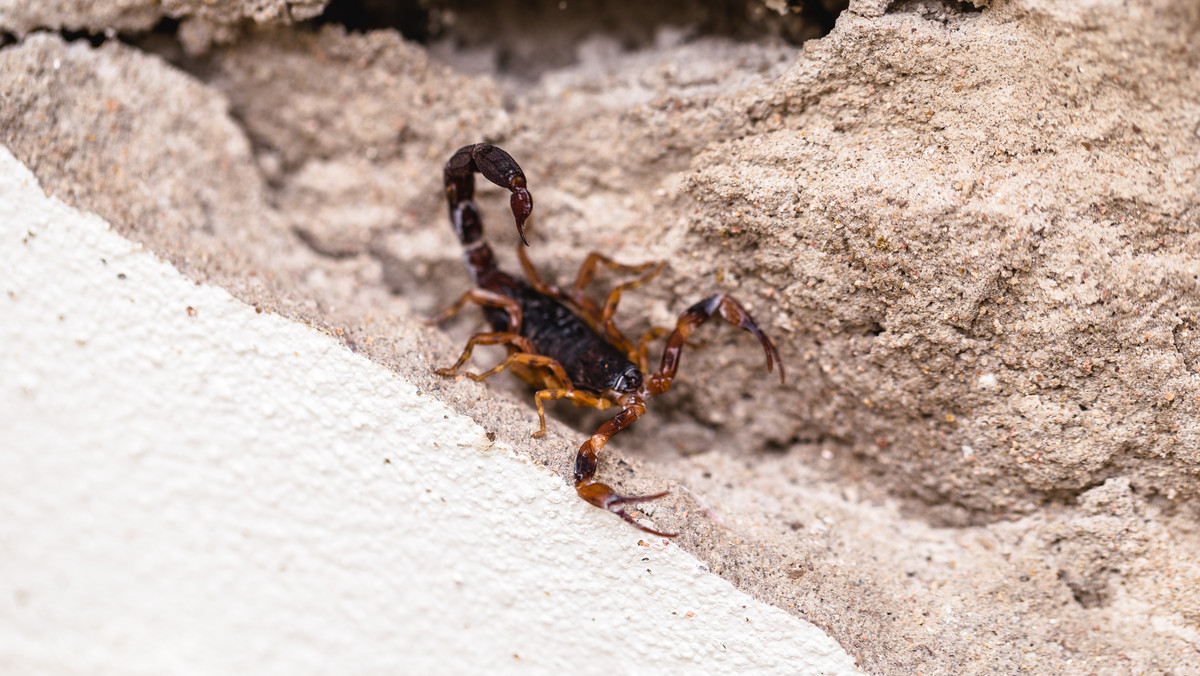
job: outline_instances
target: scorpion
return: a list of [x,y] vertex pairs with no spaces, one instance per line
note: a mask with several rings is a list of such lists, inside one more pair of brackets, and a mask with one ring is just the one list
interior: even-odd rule
[[[763,346],[768,373],[778,364],[780,382],[784,382],[784,368],[774,344],[740,303],[729,295],[715,294],[689,307],[678,319],[674,330],[654,326],[635,344],[619,330],[613,320],[622,293],[643,285],[663,271],[663,261],[627,266],[596,252],[587,255],[570,290],[543,283],[526,255],[526,226],[534,206],[523,171],[509,154],[496,146],[482,143],[461,147],[446,163],[443,174],[450,219],[475,286],[427,324],[438,325],[460,312],[470,302],[480,306],[492,330],[472,335],[455,364],[435,371],[445,377],[456,376],[477,345],[506,345],[508,357],[488,371],[464,374],[478,382],[507,369],[537,389],[535,399],[540,425],[532,437],[541,438],[546,432],[545,401],[567,399],[579,406],[605,410],[616,405],[621,410],[603,424],[578,448],[574,463],[574,487],[583,501],[612,512],[643,532],[671,538],[678,533],[665,533],[641,524],[625,511],[624,506],[661,499],[670,491],[638,496],[622,495],[596,478],[598,454],[611,437],[645,414],[647,398],[668,392],[677,372],[682,349],[693,330],[715,316],[752,333]],[[521,241],[516,250],[525,279],[500,271],[491,247],[483,238],[482,218],[474,196],[474,173],[511,192],[510,205]],[[614,272],[641,275],[612,288],[602,307],[584,293],[600,265]],[[667,340],[657,372],[649,371],[648,345],[666,334]]]

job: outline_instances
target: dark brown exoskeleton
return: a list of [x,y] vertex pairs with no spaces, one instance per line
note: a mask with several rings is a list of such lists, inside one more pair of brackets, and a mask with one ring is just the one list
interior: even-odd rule
[[[646,398],[669,391],[677,370],[682,349],[693,330],[715,315],[757,336],[765,352],[768,372],[778,363],[781,383],[785,374],[775,347],[746,310],[734,298],[721,294],[713,295],[687,309],[670,332],[658,372],[649,373],[647,344],[669,332],[659,327],[644,334],[636,346],[617,329],[613,319],[622,292],[641,286],[662,271],[662,262],[627,267],[595,252],[587,256],[570,291],[542,283],[520,244],[517,252],[527,279],[518,278],[499,270],[490,246],[483,240],[481,216],[474,198],[474,172],[511,191],[510,204],[522,242],[526,244],[525,225],[534,208],[523,171],[507,152],[485,143],[461,147],[444,166],[444,180],[451,221],[464,250],[465,261],[476,286],[429,323],[437,324],[457,314],[469,301],[481,306],[493,330],[472,336],[455,365],[436,371],[443,376],[455,376],[477,345],[506,345],[509,353],[504,362],[481,374],[465,374],[479,381],[508,368],[538,389],[535,398],[540,424],[534,438],[545,434],[544,401],[567,398],[577,405],[605,409],[616,405],[622,410],[598,428],[576,453],[574,476],[577,493],[587,502],[615,513],[644,532],[669,537],[675,536],[642,526],[623,510],[623,505],[651,501],[667,495],[622,496],[596,478],[597,454],[610,438],[644,414]],[[600,264],[613,271],[641,273],[640,277],[613,288],[602,307],[583,293]]]

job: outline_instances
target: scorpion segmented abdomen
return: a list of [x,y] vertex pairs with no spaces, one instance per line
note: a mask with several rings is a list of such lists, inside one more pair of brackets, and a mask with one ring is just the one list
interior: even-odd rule
[[574,387],[601,394],[611,389],[627,391],[641,386],[641,373],[633,363],[563,304],[523,284],[516,297],[522,304],[524,318],[521,333],[530,340],[540,353],[554,359],[564,367]]

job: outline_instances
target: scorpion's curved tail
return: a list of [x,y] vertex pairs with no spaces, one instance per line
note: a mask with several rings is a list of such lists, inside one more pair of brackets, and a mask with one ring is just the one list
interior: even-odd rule
[[532,198],[526,187],[526,177],[514,159],[505,151],[489,144],[480,143],[462,147],[449,159],[444,168],[444,182],[452,224],[461,243],[466,247],[482,242],[482,223],[478,208],[473,199],[474,189],[474,173],[478,172],[491,182],[511,191],[510,203],[518,232],[523,242],[528,245],[524,231],[526,220],[530,217],[533,207]]

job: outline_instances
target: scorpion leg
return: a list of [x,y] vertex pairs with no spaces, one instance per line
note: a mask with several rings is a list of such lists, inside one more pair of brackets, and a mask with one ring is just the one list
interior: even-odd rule
[[[517,364],[524,366],[546,368],[550,370],[557,384],[569,386],[570,381],[563,367],[555,360],[549,357],[526,351],[510,353],[500,364],[482,373],[470,373],[464,374],[474,380],[481,381]],[[479,336],[503,336],[503,339],[490,344],[508,343],[517,344],[519,339],[525,340],[519,336],[514,337],[510,334],[479,334]],[[488,344],[480,341],[476,344]],[[542,426],[544,432],[544,418]]]
[[545,424],[544,401],[565,398],[569,398],[578,406],[596,408],[600,410],[604,410],[612,406],[613,402],[606,398],[593,395],[584,391],[574,389],[569,387],[553,389],[544,389],[535,393],[535,400],[541,425],[539,430],[532,435],[535,439],[544,436],[546,429]]
[[507,296],[483,289],[472,289],[464,294],[451,306],[435,317],[424,320],[427,326],[434,326],[443,322],[456,315],[470,301],[482,306],[499,308],[505,310],[508,316],[510,333],[519,333],[522,323],[522,310],[519,302]]
[[446,377],[458,375],[458,369],[462,367],[470,357],[476,345],[486,345],[509,344],[523,338],[518,334],[511,332],[494,332],[492,333],[480,333],[471,337],[457,361],[450,367],[436,369],[437,374]]
[[542,281],[540,277],[529,258],[525,247],[518,245],[516,253],[520,264],[524,273],[526,281],[539,293],[555,298],[564,299],[570,299],[557,286],[549,285]]
[[589,298],[584,294],[584,290],[594,279],[597,264],[602,264],[612,272],[640,273],[656,268],[642,278],[639,284],[647,282],[659,273],[664,264],[660,262],[650,262],[637,265],[627,265],[619,263],[599,253],[594,252],[589,254],[580,267],[570,294],[566,297],[582,309],[598,326],[602,325],[602,310]]
[[574,304],[591,324],[598,326],[599,308],[591,299],[579,293],[572,294],[564,291],[561,287],[543,282],[530,260],[524,247],[518,246],[516,253],[526,279],[538,292],[556,299]]
[[465,375],[477,381],[481,381],[506,369],[518,365],[520,366],[549,369],[552,374],[542,379],[559,388],[540,390],[535,394],[535,400],[539,421],[539,429],[531,436],[538,438],[543,437],[546,431],[545,414],[543,402],[545,398],[558,398],[543,396],[544,393],[575,392],[570,387],[570,381],[561,365],[552,358],[527,352],[513,352],[503,362],[489,370],[479,374],[469,373]]
[[479,333],[471,337],[457,362],[449,368],[436,369],[438,374],[444,376],[454,376],[470,357],[477,345],[510,345],[519,350],[511,353],[498,365],[482,373],[469,373],[463,374],[474,380],[481,381],[515,365],[542,367],[550,370],[555,384],[561,387],[570,387],[570,380],[562,366],[554,359],[535,353],[535,348],[524,336],[511,332]]
[[532,198],[526,187],[526,178],[516,161],[504,150],[490,144],[480,143],[461,147],[444,166],[444,176],[445,188],[452,218],[460,205],[473,199],[474,187],[473,173],[477,171],[491,182],[511,191],[510,206],[522,241],[528,244],[525,237],[525,222],[531,216],[533,205]]
[[594,479],[598,463],[597,454],[603,447],[611,436],[630,425],[645,412],[645,405],[640,401],[634,401],[625,405],[621,412],[600,426],[597,430],[578,450],[575,462],[574,476],[577,493],[582,499],[595,506],[612,512],[642,531],[662,537],[676,537],[678,533],[667,533],[655,530],[639,523],[623,509],[624,505],[648,502],[667,496],[667,491],[649,495],[637,496],[622,496],[609,486]]
[[694,329],[718,313],[721,318],[750,332],[758,339],[765,352],[768,372],[773,371],[774,365],[778,363],[780,379],[783,384],[785,375],[783,364],[773,343],[760,328],[752,317],[734,298],[721,294],[716,294],[690,307],[679,318],[675,329],[668,338],[667,345],[664,350],[660,370],[649,377],[647,384],[649,391],[653,394],[660,394],[670,389],[671,383],[676,374],[683,346]]
[[544,389],[537,392],[535,398],[539,420],[539,429],[532,437],[539,438],[546,433],[544,400],[571,397],[578,405],[595,407],[602,410],[611,406],[611,402],[571,388],[571,381],[562,366],[555,359],[533,353],[535,348],[524,336],[510,332],[479,333],[471,337],[458,361],[450,367],[435,370],[438,374],[447,377],[457,375],[458,370],[469,358],[476,346],[508,344],[521,351],[511,353],[499,364],[485,372],[463,374],[476,381],[481,381],[506,369],[517,371],[517,367],[528,367],[548,369],[550,373],[538,379],[535,371],[521,369],[518,375],[535,385],[540,381],[544,385],[549,385],[551,389]]
[[[617,328],[613,319],[622,292],[640,287],[660,274],[665,264],[661,262],[650,262],[637,265],[627,265],[616,262],[601,254],[593,252],[585,260],[578,271],[575,283],[570,293],[565,293],[555,287],[551,287],[551,294],[569,301],[575,305],[586,319],[598,330],[602,330],[613,345],[624,352],[633,360],[636,356],[636,351],[631,341]],[[584,293],[584,289],[593,281],[597,264],[602,264],[610,270],[619,272],[646,273],[636,279],[622,284],[611,290],[602,308]]]
[[[613,320],[622,292],[638,288],[654,278],[663,271],[664,263],[660,262],[652,264],[645,264],[654,266],[649,272],[636,279],[619,285],[612,289],[607,297],[600,317],[600,321],[606,335],[614,345],[625,352],[631,359],[636,361],[638,352],[631,343],[616,326]],[[646,266],[637,266],[641,269]]]
[[637,345],[636,362],[643,373],[649,373],[649,359],[648,352],[650,343],[670,333],[672,330],[664,327],[653,327],[641,336]]

